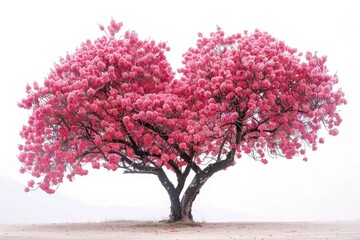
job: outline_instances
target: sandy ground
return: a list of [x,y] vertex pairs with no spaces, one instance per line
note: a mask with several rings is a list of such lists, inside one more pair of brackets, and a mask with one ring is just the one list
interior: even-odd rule
[[132,222],[126,221],[95,223],[78,223],[35,225],[0,225],[0,239],[3,240],[60,240],[81,240],[85,239],[94,240],[118,240],[123,239],[130,240],[134,239],[139,240],[161,239],[166,240],[173,240],[178,239],[191,240],[206,239],[210,240],[241,239],[277,239],[286,240],[311,239],[318,240],[323,239],[350,240],[360,240],[360,220],[358,221],[320,222],[269,223],[202,223],[198,226],[176,225],[154,222]]

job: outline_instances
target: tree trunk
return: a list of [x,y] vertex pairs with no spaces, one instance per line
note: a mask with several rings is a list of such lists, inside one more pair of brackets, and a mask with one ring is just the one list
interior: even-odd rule
[[165,173],[162,169],[159,169],[156,174],[161,183],[167,192],[170,199],[170,210],[169,221],[180,221],[181,219],[181,209],[178,190],[176,190],[174,186],[168,178]]
[[182,220],[181,209],[179,198],[178,196],[173,196],[169,194],[171,204],[170,209],[169,221],[173,222]]
[[211,175],[205,174],[203,171],[197,174],[196,174],[192,181],[186,190],[183,196],[180,205],[181,203],[181,210],[182,220],[185,221],[193,221],[192,210],[192,206],[197,196],[200,192],[200,190],[207,180]]
[[[185,222],[193,221],[192,208],[194,202],[201,189],[208,179],[216,172],[221,170],[210,166],[202,171],[195,175],[192,181],[186,190],[182,197],[181,202],[179,200],[179,195],[174,195],[172,196],[169,194],[171,202],[171,208],[170,221],[187,221]],[[180,216],[179,213],[179,208],[180,210]],[[172,208],[175,206],[177,208]]]
[[193,203],[195,200],[201,189],[206,182],[213,174],[230,166],[231,166],[234,160],[235,150],[231,150],[227,155],[226,159],[209,165],[205,168],[196,174],[190,184],[187,188],[180,202],[180,193],[169,180],[166,175],[162,170],[157,173],[158,177],[162,184],[166,190],[169,196],[171,204],[170,210],[169,221],[173,222],[178,221],[193,221],[192,208]]
[[180,203],[180,196],[179,192],[175,189],[174,185],[168,180],[165,174],[162,171],[158,173],[158,177],[168,194],[171,203],[170,208],[169,222],[184,221],[193,221],[192,210],[192,205],[201,188],[206,181],[208,177],[204,176],[204,173],[196,174],[194,178],[191,183],[186,190]]

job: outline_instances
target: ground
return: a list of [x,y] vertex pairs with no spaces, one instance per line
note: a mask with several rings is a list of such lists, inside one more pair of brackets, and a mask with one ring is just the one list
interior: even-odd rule
[[163,222],[113,221],[115,222],[91,223],[42,224],[24,225],[0,225],[0,240],[45,240],[49,239],[56,240],[118,240],[122,239],[130,240],[134,239],[150,240],[154,239],[165,240],[173,240],[177,239],[188,240],[198,240],[205,239],[209,240],[242,239],[250,239],[265,240],[269,239],[294,240],[303,239],[326,240],[360,240],[360,220],[356,221],[318,222],[298,222],[278,223],[272,222],[260,223],[256,222],[252,223],[239,222],[233,223],[202,223],[193,225],[183,224],[170,224]]

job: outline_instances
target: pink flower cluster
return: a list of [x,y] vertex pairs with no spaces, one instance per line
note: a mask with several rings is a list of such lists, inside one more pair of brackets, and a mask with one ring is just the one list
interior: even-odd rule
[[[342,90],[333,91],[333,87],[338,81],[337,76],[329,75],[325,65],[326,57],[319,57],[308,52],[304,62],[301,53],[297,54],[297,50],[274,38],[270,34],[257,30],[253,33],[238,34],[225,37],[224,31],[219,29],[207,38],[200,35],[196,48],[191,48],[184,55],[183,68],[179,70],[183,77],[179,81],[181,85],[177,93],[194,102],[190,107],[194,111],[198,112],[198,121],[201,126],[206,126],[210,130],[207,136],[206,130],[198,132],[202,139],[208,139],[202,152],[213,151],[217,154],[221,141],[228,136],[229,142],[237,147],[239,152],[243,151],[266,164],[268,160],[264,157],[279,155],[291,159],[300,153],[305,154],[305,149],[309,144],[314,151],[318,142],[323,143],[323,138],[318,138],[319,130],[323,124],[331,135],[336,135],[339,131],[335,128],[342,122],[337,110],[338,105],[346,104]],[[236,141],[235,135],[240,133],[240,141]],[[215,133],[217,137],[212,139],[208,136]]]
[[[200,34],[196,47],[189,49],[184,55],[183,68],[179,69],[180,79],[176,79],[164,53],[170,50],[165,43],[139,39],[134,31],[126,31],[121,38],[115,37],[123,25],[112,20],[107,29],[109,33],[93,42],[88,40],[79,47],[75,53],[59,60],[41,87],[38,83],[26,87],[28,96],[19,103],[19,107],[33,110],[32,114],[20,134],[25,141],[19,148],[20,152],[19,159],[23,166],[20,171],[29,173],[39,181],[30,180],[25,191],[38,187],[51,194],[65,176],[71,181],[77,175],[87,175],[89,166],[95,169],[102,167],[114,171],[120,168],[130,169],[135,166],[139,169],[166,167],[174,171],[189,164],[198,165],[224,160],[231,149],[235,149],[239,158],[243,152],[266,164],[269,156],[283,156],[290,159],[298,155],[304,155],[307,146],[314,150],[325,140],[317,135],[323,125],[331,135],[338,135],[337,126],[342,122],[336,107],[346,103],[343,92],[332,88],[338,81],[337,76],[329,75],[325,65],[326,58],[306,53],[304,58],[294,49],[265,32],[258,31],[227,36],[220,28],[207,38]],[[99,24],[100,30],[105,31],[103,26]]]

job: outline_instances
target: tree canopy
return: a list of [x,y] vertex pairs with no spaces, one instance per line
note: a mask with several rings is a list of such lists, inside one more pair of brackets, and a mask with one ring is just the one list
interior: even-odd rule
[[[331,135],[337,135],[341,119],[337,107],[346,103],[343,91],[334,89],[338,76],[329,74],[325,64],[328,57],[307,52],[303,54],[267,33],[257,30],[240,34],[227,35],[219,28],[207,37],[200,33],[196,45],[183,54],[183,67],[179,70],[180,78],[176,77],[166,57],[169,47],[163,42],[157,43],[153,40],[141,40],[134,31],[126,31],[121,37],[116,36],[123,25],[112,20],[107,29],[100,25],[105,34],[94,41],[87,40],[72,54],[68,54],[58,62],[42,84],[35,83],[26,87],[27,97],[19,103],[19,107],[32,110],[27,125],[23,126],[21,136],[25,141],[20,147],[19,161],[23,164],[20,172],[30,172],[34,179],[29,181],[25,191],[38,187],[51,194],[65,177],[72,181],[75,175],[87,175],[91,167],[95,169],[104,168],[114,171],[120,168],[129,173],[147,173],[157,175],[164,188],[170,187],[177,195],[178,201],[190,171],[196,174],[187,190],[195,184],[201,186],[194,192],[196,197],[201,187],[212,174],[235,164],[236,160],[245,154],[266,164],[271,157],[280,156],[290,159],[300,155],[306,160],[306,149],[316,150],[318,143],[325,142],[320,129],[324,129]],[[163,169],[170,169],[177,177],[177,185],[170,182]],[[185,191],[183,199],[192,194]]]

